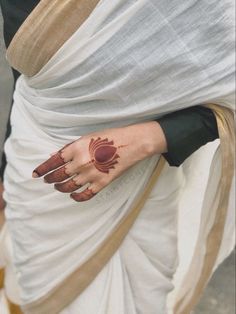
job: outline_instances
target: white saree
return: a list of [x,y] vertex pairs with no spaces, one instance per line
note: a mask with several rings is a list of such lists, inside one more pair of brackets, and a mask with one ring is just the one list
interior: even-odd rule
[[[151,120],[167,113],[198,104],[215,104],[232,110],[234,102],[234,71],[233,6],[232,1],[222,1],[190,0],[186,1],[122,0],[101,0],[87,19],[50,59],[39,72],[31,77],[23,75],[19,78],[14,95],[14,104],[11,117],[12,133],[5,146],[8,163],[4,179],[5,189],[7,227],[13,246],[13,260],[20,289],[20,299],[24,313],[47,313],[30,310],[27,306],[45,296],[93,255],[129,211],[147,183],[160,156],[154,156],[138,163],[89,201],[79,204],[48,186],[40,179],[31,179],[32,170],[53,152],[69,142],[91,132]],[[166,297],[173,288],[172,278],[175,273],[178,262],[178,240],[180,266],[184,265],[179,274],[178,282],[182,282],[182,278],[189,266],[191,257],[197,242],[197,235],[200,229],[201,248],[194,275],[189,287],[185,285],[175,297],[178,301],[185,297],[185,301],[177,308],[176,313],[187,313],[182,309],[191,299],[202,271],[206,252],[206,241],[214,223],[219,195],[216,190],[221,179],[221,160],[219,147],[205,166],[207,173],[198,179],[199,186],[194,185],[195,171],[202,171],[201,163],[207,153],[207,147],[188,160],[188,167],[172,168],[166,165],[145,203],[139,216],[119,248],[88,287],[72,302],[60,310],[61,314],[163,314],[167,312]],[[233,246],[233,236],[232,203],[227,212],[227,226],[215,266],[229,253]],[[191,247],[186,251],[183,244],[186,236],[185,229]],[[187,209],[185,218],[179,221],[180,230],[177,229],[177,217],[183,217],[183,208]],[[198,222],[190,219],[194,208]],[[190,220],[192,229],[186,229]],[[196,198],[196,190],[201,196]]]

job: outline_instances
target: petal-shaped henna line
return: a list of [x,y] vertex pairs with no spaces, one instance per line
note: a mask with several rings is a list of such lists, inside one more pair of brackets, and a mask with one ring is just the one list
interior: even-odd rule
[[122,145],[117,147],[115,146],[113,141],[109,141],[108,138],[102,139],[99,136],[95,141],[93,137],[90,141],[89,147],[89,151],[91,158],[91,163],[92,161],[97,170],[101,171],[99,172],[109,173],[109,170],[115,168],[114,165],[118,163],[118,160],[116,160],[120,157],[117,153],[117,150],[120,148],[127,146],[128,145]]
[[96,195],[96,193],[95,193],[90,189],[88,188],[83,191],[79,193],[73,193],[70,195],[72,199],[73,199],[78,202],[86,201],[90,199]]
[[107,173],[109,172],[108,169],[115,169],[114,165],[118,163],[118,161],[116,160],[113,161],[105,164],[98,164],[97,163],[96,168],[102,172],[106,172]]
[[97,148],[103,145],[103,144],[110,145],[114,145],[114,142],[112,141],[109,142],[107,138],[102,140],[101,139],[100,137],[92,143],[91,144],[91,150],[93,151],[97,149],[95,148]]

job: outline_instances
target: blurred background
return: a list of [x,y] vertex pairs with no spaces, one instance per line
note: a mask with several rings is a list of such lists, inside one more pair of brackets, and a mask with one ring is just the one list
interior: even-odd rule
[[[197,308],[194,312],[194,314],[235,314],[235,252],[233,252],[223,264],[218,269],[211,280]],[[13,82],[11,72],[5,59],[5,50],[2,32],[2,18],[0,14],[0,156],[2,155],[3,145],[5,134],[6,125],[8,117],[11,100],[11,95],[13,87]]]

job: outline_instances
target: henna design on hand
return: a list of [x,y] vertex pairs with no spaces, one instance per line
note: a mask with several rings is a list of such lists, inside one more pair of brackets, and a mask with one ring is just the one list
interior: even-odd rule
[[57,168],[65,164],[65,162],[62,157],[60,152],[58,152],[52,156],[46,161],[40,165],[35,169],[33,171],[33,178],[41,177],[42,176],[48,172]]
[[60,168],[52,172],[51,172],[44,177],[44,182],[49,184],[57,182],[61,182],[71,177],[71,175],[67,173],[66,172],[66,166],[64,166]]
[[53,170],[65,164],[66,163],[62,155],[65,148],[66,148],[75,142],[76,141],[74,141],[67,144],[63,147],[57,152],[56,152],[47,160],[38,166],[38,167],[33,170],[32,177],[35,178],[40,177]]
[[128,145],[123,145],[116,147],[114,146],[114,142],[110,141],[106,138],[102,140],[99,136],[96,140],[92,138],[89,145],[89,152],[91,157],[91,161],[88,163],[93,163],[97,170],[104,173],[109,173],[109,170],[116,168],[114,167],[118,162],[117,158],[121,157],[117,154],[117,150],[120,148],[127,146]]
[[79,193],[73,193],[69,196],[73,199],[78,202],[86,201],[90,199],[97,194],[93,192],[92,189],[88,188],[85,189],[85,190]]
[[[83,186],[77,184],[72,178],[64,183],[63,181],[70,178],[73,174],[68,174],[66,171],[66,165],[69,160],[65,160],[63,154],[65,148],[73,143],[73,142],[66,145],[61,149],[57,152],[52,155],[49,159],[37,167],[33,172],[33,177],[39,177],[45,175],[44,180],[48,183],[63,182],[55,184],[55,189],[61,192],[68,193],[72,192],[71,197],[76,201],[86,201],[90,199],[98,193],[100,189],[95,192],[90,188],[86,188],[85,190],[78,193],[74,192]],[[118,164],[118,158],[120,158],[117,152],[119,148],[125,147],[128,145],[121,145],[116,147],[113,140],[109,141],[108,138],[101,139],[101,137],[97,137],[96,139],[92,138],[90,140],[89,147],[90,161],[80,166],[77,170],[85,167],[90,164],[94,164],[95,168],[100,172],[108,174],[111,169],[115,169],[115,165]]]
[[74,180],[73,178],[63,183],[58,183],[54,185],[55,189],[63,193],[70,193],[75,191],[82,187],[82,185],[77,184]]

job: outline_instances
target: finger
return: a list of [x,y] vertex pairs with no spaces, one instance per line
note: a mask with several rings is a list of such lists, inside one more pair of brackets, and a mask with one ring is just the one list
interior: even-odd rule
[[68,146],[70,146],[73,142],[66,145],[56,153],[53,153],[50,158],[41,164],[36,168],[33,171],[32,177],[36,178],[39,177],[40,177],[53,170],[63,165],[70,160],[69,156],[66,155],[68,155],[67,151]]
[[[90,200],[92,198],[99,192],[107,185],[107,183],[96,181],[98,182],[93,182],[87,188],[80,192],[77,192],[71,193],[70,197],[76,201],[79,202]],[[87,180],[85,184],[85,181],[81,181],[84,183],[81,183],[82,186],[87,183],[91,182]]]
[[90,186],[89,188],[87,188],[81,192],[77,193],[75,192],[70,195],[71,198],[78,202],[88,201],[89,200],[94,197],[97,193],[96,194]]
[[73,192],[82,187],[82,185],[77,183],[75,179],[76,178],[73,178],[63,183],[58,183],[54,185],[55,189],[63,193],[69,193]]
[[71,177],[74,174],[70,174],[67,169],[66,167],[67,165],[64,166],[48,174],[44,177],[44,181],[47,183],[50,183],[61,182]]
[[53,170],[61,166],[66,163],[62,157],[60,152],[58,152],[58,153],[52,156],[47,160],[43,163],[33,170],[33,174],[32,175],[34,178],[39,177],[40,177]]
[[50,183],[61,182],[75,175],[80,171],[82,167],[80,161],[76,160],[72,160],[62,167],[48,174],[44,177],[44,179],[46,183]]
[[84,172],[86,173],[81,173],[77,175],[74,175],[72,179],[65,181],[67,182],[59,183],[55,184],[55,189],[61,192],[66,193],[70,193],[75,191],[79,189],[83,186],[93,181],[97,177],[94,177],[93,172],[89,171]]

